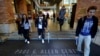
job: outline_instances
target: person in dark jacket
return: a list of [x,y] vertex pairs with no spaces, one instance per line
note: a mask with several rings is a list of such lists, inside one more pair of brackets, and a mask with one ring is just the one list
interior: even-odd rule
[[47,13],[46,18],[47,19],[49,19],[49,13]]
[[47,22],[44,17],[42,12],[40,11],[39,10],[39,15],[36,20],[35,23],[35,25],[37,29],[39,38],[42,38],[42,43],[44,43],[44,36],[45,38],[44,33],[47,26]]
[[21,19],[20,19],[18,14],[17,13],[16,22],[17,28],[18,30],[18,34],[21,35],[22,35],[21,28]]
[[60,31],[62,31],[62,27],[64,23],[65,16],[66,12],[66,10],[65,6],[62,6],[62,7],[59,13],[59,19]]
[[92,7],[89,7],[87,11],[87,15],[79,19],[78,24],[76,30],[76,39],[78,36],[78,41],[77,50],[78,52],[82,52],[81,48],[83,40],[84,40],[84,46],[85,44],[84,49],[84,56],[89,56],[90,52],[90,50],[91,38],[94,38],[97,32],[98,26],[98,19],[95,15],[96,9],[98,9],[94,6],[90,6]]
[[56,17],[55,13],[53,13],[53,22],[55,22],[55,17]]
[[23,20],[22,22],[23,30],[22,28],[23,32],[23,35],[25,39],[25,42],[28,44],[30,44],[30,39],[29,35],[30,23],[26,15],[24,13],[22,16]]

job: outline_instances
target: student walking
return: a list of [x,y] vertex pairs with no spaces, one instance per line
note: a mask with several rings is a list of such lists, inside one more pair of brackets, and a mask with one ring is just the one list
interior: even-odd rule
[[22,17],[23,17],[23,24],[22,22],[23,28],[23,33],[25,40],[26,43],[29,44],[30,44],[30,40],[29,35],[30,24],[28,19],[26,15],[24,13]]
[[41,38],[42,38],[42,43],[44,43],[44,39],[45,37],[44,33],[46,28],[47,28],[47,22],[44,17],[42,12],[40,11],[39,10],[39,14],[35,22],[35,25],[37,29],[38,33],[38,37]]
[[97,32],[98,24],[98,19],[95,15],[96,9],[98,9],[94,6],[90,6],[92,7],[89,7],[87,11],[87,15],[83,17],[78,20],[78,24],[76,30],[76,37],[78,37],[78,41],[77,50],[78,52],[82,52],[81,48],[82,44],[83,40],[84,42],[84,46],[85,44],[84,49],[84,56],[89,56],[90,52],[90,50],[91,38],[94,38]]
[[62,7],[59,13],[59,19],[60,31],[62,31],[62,27],[64,23],[65,16],[66,12],[66,10],[65,6],[62,6]]

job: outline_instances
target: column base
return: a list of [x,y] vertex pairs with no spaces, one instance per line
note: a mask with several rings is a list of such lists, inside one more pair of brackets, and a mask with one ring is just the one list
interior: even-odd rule
[[0,24],[0,33],[5,33],[3,34],[8,33],[12,33],[17,31],[16,23],[12,23],[10,24]]
[[12,23],[10,24],[0,24],[0,42],[3,42],[9,38],[10,33],[16,32],[17,30],[16,23]]
[[92,42],[100,46],[100,37],[95,37]]

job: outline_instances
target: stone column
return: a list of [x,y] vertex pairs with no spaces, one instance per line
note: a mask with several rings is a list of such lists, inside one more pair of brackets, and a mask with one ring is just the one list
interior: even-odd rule
[[57,3],[56,6],[56,11],[59,15],[59,3]]
[[16,31],[16,26],[14,16],[14,9],[13,0],[0,0],[0,42],[3,41],[9,37],[9,34],[7,33],[11,33]]
[[28,4],[27,6],[28,14],[32,14],[32,10],[33,8],[32,4]]
[[27,14],[27,4],[26,0],[15,0],[15,4],[17,13],[22,13]]
[[14,0],[0,0],[0,33],[10,33],[15,32],[15,28],[14,25],[15,27],[14,23],[15,19],[14,21],[14,13],[12,1]]

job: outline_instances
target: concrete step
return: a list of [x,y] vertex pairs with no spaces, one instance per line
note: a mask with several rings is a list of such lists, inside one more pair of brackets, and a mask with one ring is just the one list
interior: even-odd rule
[[8,38],[8,36],[0,36],[0,42],[5,42]]

